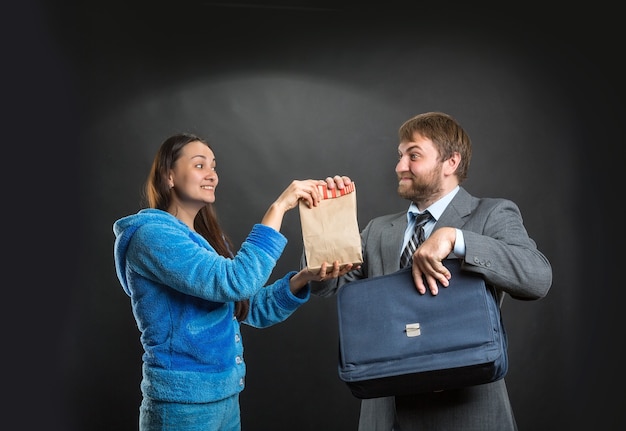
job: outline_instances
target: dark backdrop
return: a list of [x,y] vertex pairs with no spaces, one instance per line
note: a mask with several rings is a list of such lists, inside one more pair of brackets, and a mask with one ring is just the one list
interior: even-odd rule
[[[620,257],[612,245],[623,239],[621,216],[609,220],[610,203],[624,194],[616,180],[623,169],[624,91],[616,11],[597,3],[590,9],[558,9],[524,3],[488,8],[467,5],[387,2],[366,6],[353,2],[273,1],[215,3],[198,1],[59,3],[20,2],[15,18],[2,29],[12,59],[5,64],[7,115],[6,167],[19,171],[5,182],[10,206],[6,212],[21,215],[28,227],[22,231],[9,222],[6,236],[15,243],[7,269],[13,274],[10,291],[25,294],[7,299],[9,335],[11,401],[18,429],[136,430],[140,398],[141,350],[128,299],[116,279],[112,257],[112,222],[139,209],[140,191],[156,148],[168,135],[185,130],[207,137],[214,146],[221,178],[216,201],[221,221],[238,244],[290,180],[346,174],[357,183],[360,228],[373,216],[405,209],[408,203],[395,196],[396,131],[403,121],[422,111],[440,110],[454,115],[473,139],[474,153],[466,188],[477,196],[507,197],[519,203],[528,231],[553,264],[555,282],[547,298],[537,302],[504,301],[503,312],[509,335],[510,370],[506,378],[520,430],[614,429],[625,423],[622,392],[624,380],[616,350],[623,347],[619,317],[620,284],[614,280]],[[244,430],[356,430],[359,403],[338,378],[335,300],[315,297],[286,322],[265,330],[244,329],[248,378],[241,400]],[[302,245],[297,209],[286,215],[283,231],[290,241],[271,279],[297,267]]]

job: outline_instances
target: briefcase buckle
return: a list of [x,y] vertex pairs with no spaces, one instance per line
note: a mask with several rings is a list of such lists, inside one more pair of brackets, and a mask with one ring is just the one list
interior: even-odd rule
[[421,335],[420,323],[410,323],[405,325],[405,331],[407,335],[407,337],[415,337]]

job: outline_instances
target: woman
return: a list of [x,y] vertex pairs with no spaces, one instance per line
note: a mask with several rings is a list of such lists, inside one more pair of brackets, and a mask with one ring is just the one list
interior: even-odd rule
[[[240,430],[239,394],[244,388],[245,369],[240,323],[261,328],[283,321],[310,298],[308,282],[340,276],[351,270],[351,265],[340,269],[338,261],[329,266],[326,262],[315,274],[307,270],[291,271],[273,283],[265,285],[287,242],[280,230],[284,214],[297,206],[301,199],[313,208],[321,202],[317,186],[327,183],[321,180],[293,181],[270,206],[260,224],[255,224],[237,254],[232,254],[232,244],[219,225],[213,206],[218,179],[215,156],[209,144],[199,137],[189,134],[177,134],[164,141],[154,159],[145,189],[148,208],[115,221],[113,228],[116,237],[114,251],[117,275],[124,290],[130,296],[133,313],[140,331],[143,348],[143,376],[141,387],[143,398],[140,409],[140,431],[174,429],[178,431],[197,430]],[[349,182],[349,178],[344,177],[336,183]]]

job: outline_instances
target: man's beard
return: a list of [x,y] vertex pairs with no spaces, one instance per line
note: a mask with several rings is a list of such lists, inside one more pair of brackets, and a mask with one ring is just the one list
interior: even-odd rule
[[434,169],[427,175],[417,178],[414,177],[410,187],[399,186],[397,190],[398,195],[403,198],[415,202],[421,202],[431,200],[433,196],[438,196],[442,189],[440,177],[441,167],[439,166]]

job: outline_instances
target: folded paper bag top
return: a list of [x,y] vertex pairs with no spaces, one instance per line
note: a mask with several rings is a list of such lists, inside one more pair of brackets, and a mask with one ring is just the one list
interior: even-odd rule
[[[336,188],[330,189],[325,185],[318,185],[318,191],[321,195],[323,199],[331,199],[343,196],[355,192],[355,183],[350,183],[352,184],[347,185],[342,189]],[[355,215],[356,213],[356,207],[355,209]]]
[[362,264],[362,250],[360,234],[357,217],[356,190],[355,183],[351,183],[342,189],[334,188],[329,190],[326,185],[318,186],[322,199],[317,207],[309,208],[301,201],[299,205],[299,209],[306,261],[308,269],[315,270],[320,268],[323,262],[333,263],[338,260],[342,267],[350,263],[355,264]]

